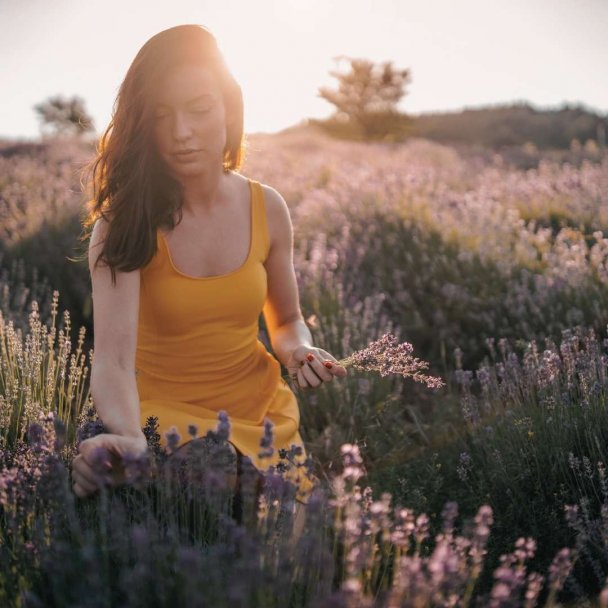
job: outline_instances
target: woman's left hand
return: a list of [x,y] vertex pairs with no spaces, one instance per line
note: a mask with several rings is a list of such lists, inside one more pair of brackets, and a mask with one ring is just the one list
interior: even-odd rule
[[324,349],[302,345],[296,348],[291,354],[285,366],[288,370],[291,377],[297,383],[300,388],[317,388],[324,382],[329,382],[333,380],[334,376],[343,377],[347,375],[347,369],[338,364],[336,359]]

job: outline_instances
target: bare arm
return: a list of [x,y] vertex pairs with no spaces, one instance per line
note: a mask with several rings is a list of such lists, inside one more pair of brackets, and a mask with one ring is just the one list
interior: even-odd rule
[[101,262],[95,269],[94,265],[107,229],[106,220],[100,219],[95,223],[89,245],[89,268],[91,276],[93,299],[94,347],[91,375],[91,393],[94,404],[104,425],[111,433],[131,437],[144,437],[140,424],[140,406],[135,374],[135,357],[139,304],[140,270],[129,272],[116,271],[116,285],[112,285],[110,269]]
[[[323,365],[323,360],[336,361],[335,357],[324,350],[313,346],[312,336],[305,322],[300,308],[298,287],[293,262],[293,229],[287,205],[282,196],[272,188],[264,185],[264,194],[267,205],[270,243],[270,250],[265,264],[268,280],[268,290],[267,297],[263,310],[272,347],[279,361],[292,372],[296,369],[301,369],[300,386],[318,386],[320,381],[329,381],[333,379],[333,375],[346,376],[346,369],[338,364],[329,369]],[[314,358],[306,360],[306,354],[312,354]],[[307,361],[308,365],[302,365],[302,361]]]

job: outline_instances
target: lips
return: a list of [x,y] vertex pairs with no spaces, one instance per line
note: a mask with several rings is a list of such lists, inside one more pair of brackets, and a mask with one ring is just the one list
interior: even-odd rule
[[173,154],[177,156],[180,155],[187,155],[196,152],[200,151],[196,149],[186,149],[188,150],[183,150],[177,151],[177,152]]
[[187,163],[195,160],[200,152],[200,150],[192,150],[190,151],[174,153],[173,157],[177,162],[182,163]]

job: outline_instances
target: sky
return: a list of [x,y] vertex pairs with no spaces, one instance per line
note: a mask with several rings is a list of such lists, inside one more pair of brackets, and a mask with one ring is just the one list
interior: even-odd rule
[[329,117],[335,108],[317,94],[320,86],[336,87],[337,81],[328,72],[345,67],[333,59],[341,55],[368,59],[377,62],[392,61],[396,68],[410,70],[411,78],[398,109],[413,115],[434,111],[446,112],[525,100],[540,109],[555,109],[565,103],[581,104],[602,114],[608,113],[608,0],[167,0],[163,2],[122,0],[0,0],[0,137],[34,139],[39,135],[39,124],[33,106],[53,95],[81,96],[99,134],[107,127],[120,83],[138,50],[150,37],[164,29],[183,23],[197,23],[210,28],[243,92],[246,133],[279,131],[310,117]]

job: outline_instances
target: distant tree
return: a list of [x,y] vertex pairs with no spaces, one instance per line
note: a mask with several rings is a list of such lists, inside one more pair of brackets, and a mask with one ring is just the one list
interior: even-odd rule
[[93,120],[87,112],[85,108],[85,103],[83,99],[77,96],[66,98],[58,95],[50,98],[34,106],[41,124],[40,125],[41,132],[44,136],[45,130],[57,134],[74,134],[79,135],[94,130]]
[[334,120],[339,123],[344,123],[359,131],[363,139],[386,139],[387,135],[393,134],[406,124],[405,115],[398,111],[397,105],[405,94],[405,86],[410,80],[410,71],[406,69],[401,70],[394,68],[392,60],[378,64],[366,59],[350,58],[342,55],[334,58],[335,61],[346,60],[350,63],[350,71],[342,72],[334,70],[329,73],[339,81],[337,91],[324,86],[318,89],[318,95],[337,107]]

